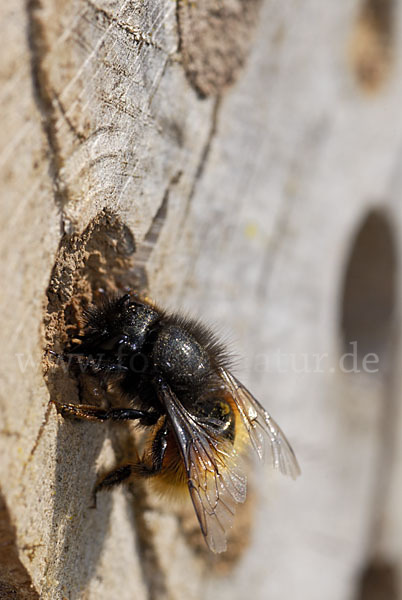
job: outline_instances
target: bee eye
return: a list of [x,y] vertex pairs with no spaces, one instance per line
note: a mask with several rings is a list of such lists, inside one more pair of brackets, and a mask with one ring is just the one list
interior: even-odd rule
[[116,350],[123,344],[127,343],[128,337],[127,335],[121,335],[120,333],[120,335],[110,338],[101,343],[99,347],[100,350],[109,351]]

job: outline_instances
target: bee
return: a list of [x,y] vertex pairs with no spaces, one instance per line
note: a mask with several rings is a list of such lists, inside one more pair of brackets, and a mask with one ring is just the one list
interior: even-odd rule
[[232,524],[237,504],[244,503],[246,496],[247,482],[243,457],[251,444],[261,460],[270,450],[274,468],[294,478],[301,472],[295,454],[279,426],[247,389],[238,381],[228,368],[230,361],[227,351],[210,330],[198,322],[162,311],[149,301],[127,294],[120,297],[107,298],[100,307],[92,307],[85,311],[83,332],[61,357],[84,372],[114,386],[127,406],[106,408],[94,405],[58,403],[57,407],[62,416],[95,421],[135,421],[149,431],[142,456],[116,467],[101,478],[94,487],[94,499],[98,492],[139,477],[151,478],[159,490],[188,490],[206,543],[213,553],[226,551],[226,538]]

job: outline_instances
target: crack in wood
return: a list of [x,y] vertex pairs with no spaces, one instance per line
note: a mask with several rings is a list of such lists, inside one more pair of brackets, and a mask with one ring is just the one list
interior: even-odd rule
[[[188,195],[183,213],[178,229],[182,234],[185,230],[184,225],[188,217],[196,190],[197,185],[205,170],[213,142],[217,133],[219,114],[222,99],[219,94],[215,99],[213,107],[209,132],[200,157],[190,191]],[[188,274],[194,271],[196,256],[196,252],[189,256],[187,275]],[[182,286],[185,286],[188,281],[188,275],[183,278]],[[200,239],[203,237],[201,234]]]
[[266,246],[264,258],[262,262],[261,275],[258,279],[258,284],[256,292],[257,297],[264,301],[267,298],[271,282],[275,264],[281,247],[287,239],[287,231],[290,221],[296,197],[289,194],[285,196],[283,204],[276,222],[273,234]]
[[219,110],[221,105],[221,97],[222,96],[218,95],[214,102],[212,114],[211,124],[209,132],[201,157],[199,164],[196,171],[195,178],[193,184],[192,192],[190,196],[189,200],[191,200],[194,194],[196,185],[202,176],[210,153],[211,147],[217,131],[217,127]]
[[158,240],[168,213],[169,195],[173,186],[177,185],[182,175],[182,171],[178,171],[171,179],[163,195],[162,201],[140,246],[136,253],[135,260],[135,265],[132,271],[136,289],[146,290],[148,286],[147,277],[145,267],[156,245]]
[[189,195],[186,202],[186,205],[180,226],[181,231],[189,213],[192,201],[195,194],[197,185],[203,174],[208,160],[214,138],[215,138],[217,132],[219,112],[221,105],[221,97],[219,94],[214,101],[209,132],[200,157],[195,174]]
[[28,43],[30,51],[31,74],[34,100],[41,116],[42,127],[48,144],[49,152],[49,165],[48,172],[53,184],[55,202],[60,212],[60,223],[61,233],[65,233],[63,208],[68,203],[68,195],[67,188],[63,185],[60,174],[63,164],[60,148],[57,137],[57,118],[54,107],[54,99],[44,62],[49,50],[45,40],[45,28],[38,13],[42,8],[41,0],[26,0],[26,7],[28,26]]
[[291,163],[287,179],[283,186],[291,189],[284,190],[283,199],[272,235],[267,242],[265,249],[265,253],[256,290],[256,297],[265,301],[269,294],[269,289],[271,285],[274,268],[281,248],[287,243],[289,226],[292,216],[292,212],[299,196],[296,190],[292,188],[301,182],[307,169],[311,169],[315,168],[319,151],[321,150],[323,141],[327,139],[326,135],[328,127],[328,123],[326,119],[322,118],[315,123],[302,139]]
[[45,428],[48,423],[52,407],[51,402],[47,406],[42,422],[40,426],[34,443],[23,469],[24,474],[28,465],[31,461],[36,451],[43,434]]
[[149,95],[148,101],[148,105],[149,109],[151,109],[154,98],[159,89],[161,83],[165,75],[168,65],[171,64],[172,60],[172,56],[171,55],[166,58],[166,59],[164,63],[159,77],[156,81]]

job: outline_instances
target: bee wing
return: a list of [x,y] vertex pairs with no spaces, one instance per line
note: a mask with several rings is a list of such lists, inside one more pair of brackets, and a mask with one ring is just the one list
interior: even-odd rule
[[267,441],[269,441],[274,468],[278,468],[283,474],[288,475],[294,479],[300,474],[300,468],[294,452],[280,427],[248,390],[228,371],[221,367],[220,374],[227,388],[234,400],[241,415],[249,436],[250,440],[260,459],[265,458],[267,447]]
[[227,532],[231,527],[237,504],[245,501],[247,488],[247,481],[240,464],[240,459],[232,445],[220,439],[216,438],[206,424],[201,422],[185,408],[167,385],[160,388],[161,399],[166,407],[184,462],[187,474],[189,491],[202,532],[209,547],[215,553],[226,551],[226,540]]

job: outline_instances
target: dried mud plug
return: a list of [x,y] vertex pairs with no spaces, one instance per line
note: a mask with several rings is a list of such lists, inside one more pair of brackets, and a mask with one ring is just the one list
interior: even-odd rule
[[177,0],[177,12],[179,28],[180,49],[183,59],[183,64],[188,80],[201,96],[219,95],[229,86],[235,82],[246,60],[252,38],[253,31],[258,21],[261,0],[204,0],[200,2],[192,2],[188,0]]

